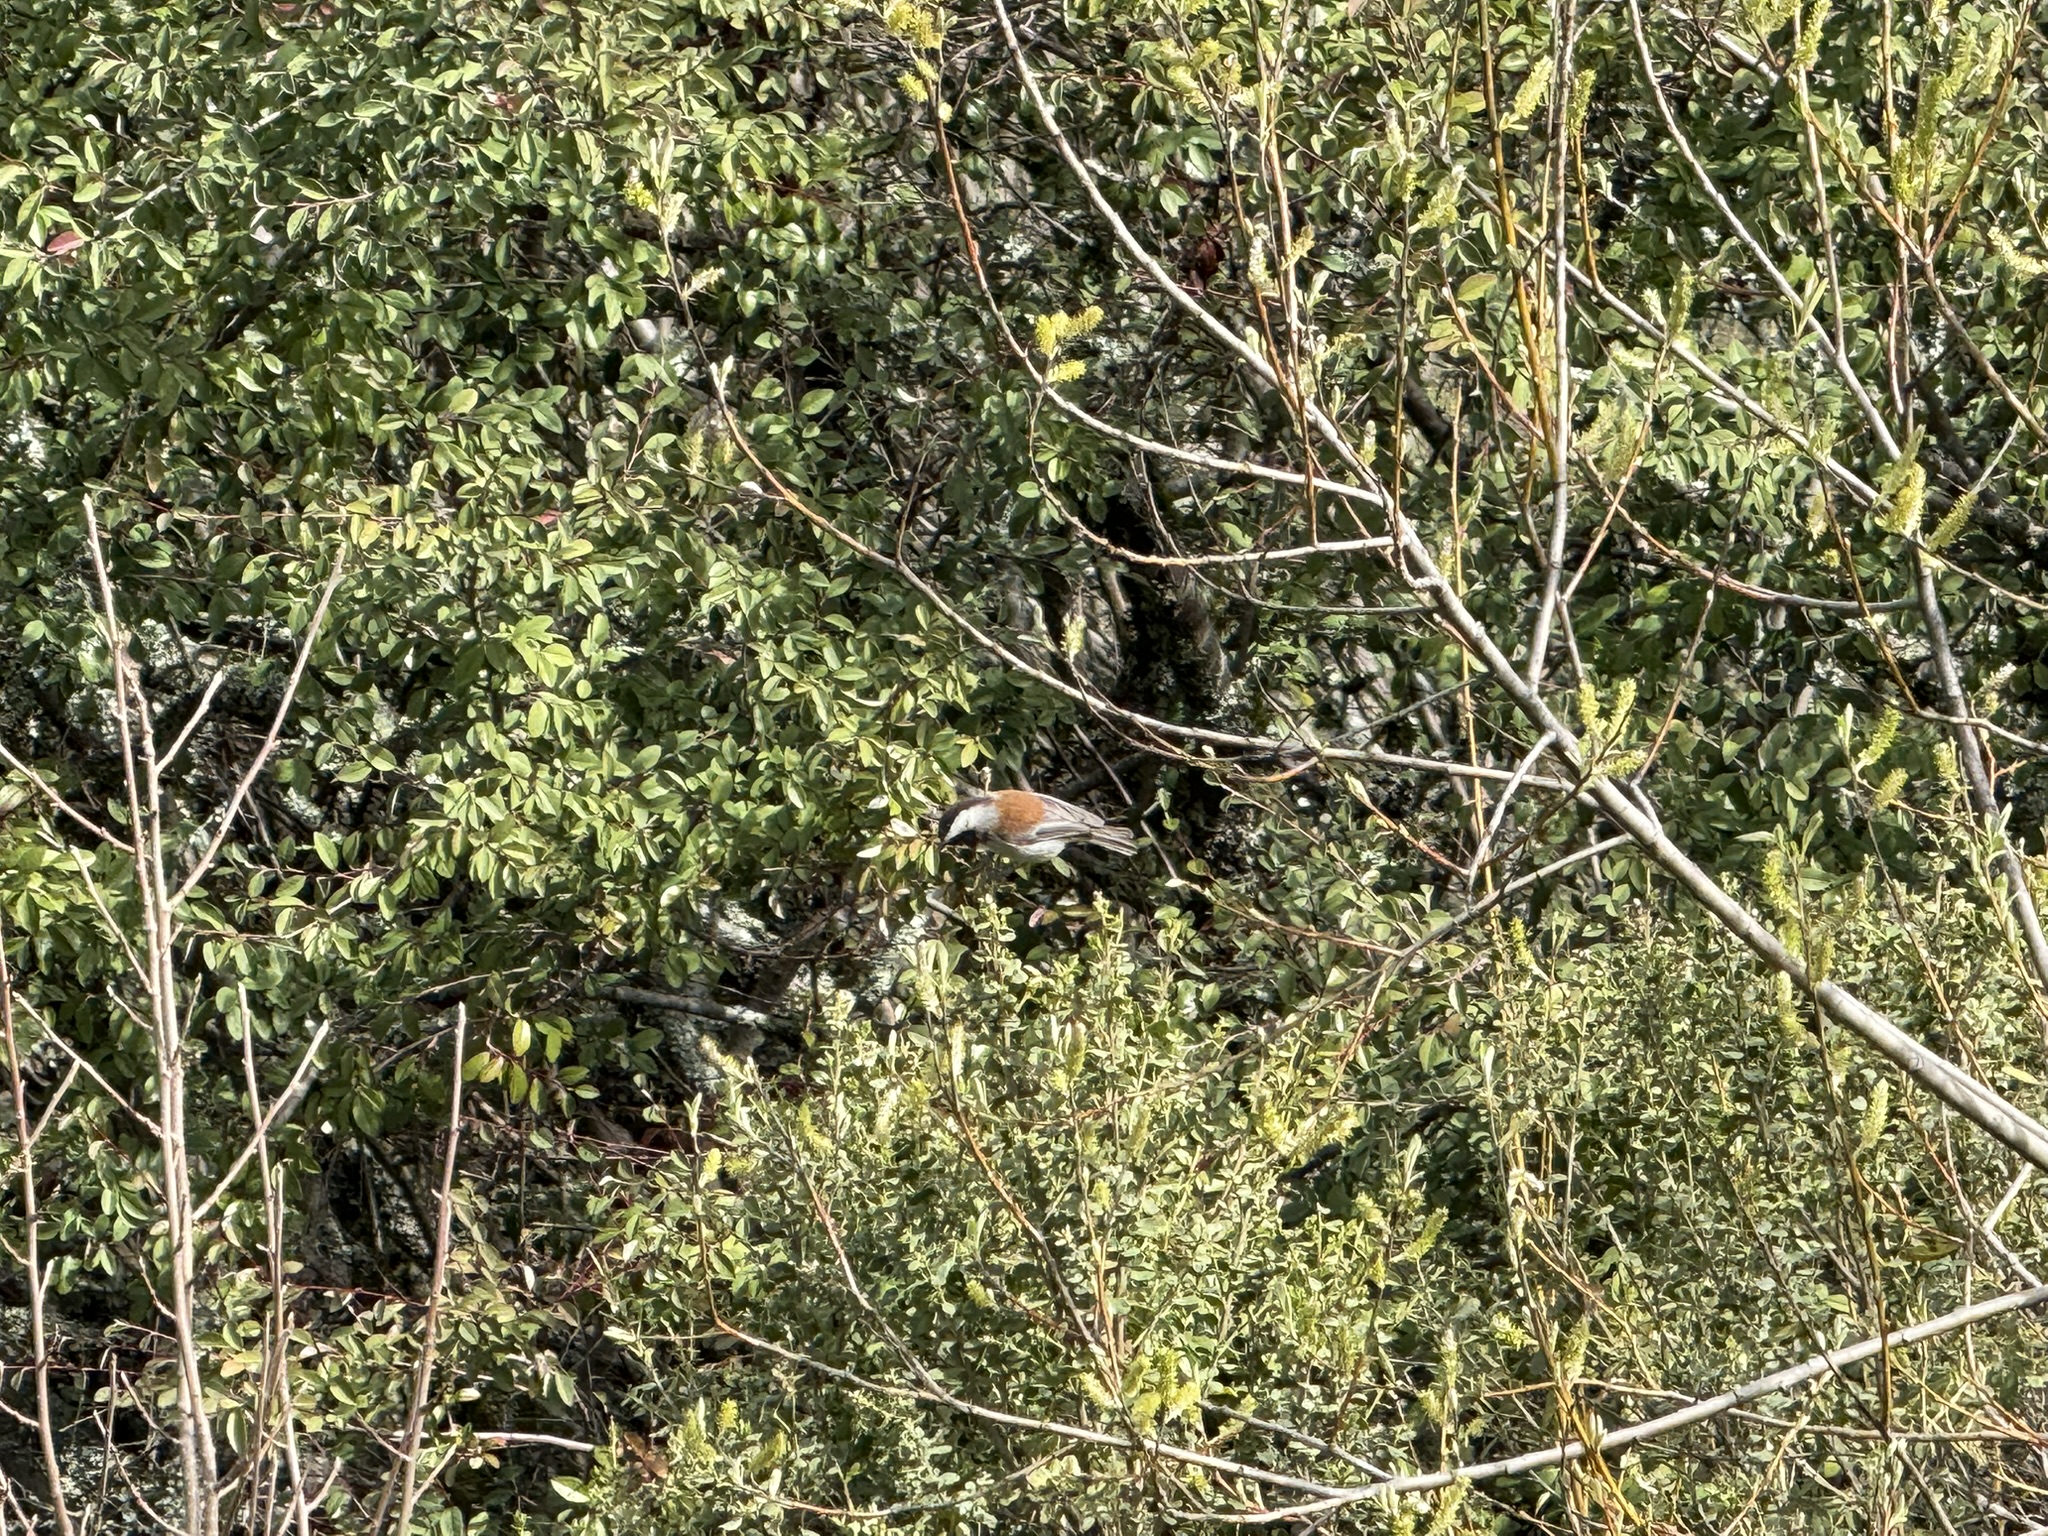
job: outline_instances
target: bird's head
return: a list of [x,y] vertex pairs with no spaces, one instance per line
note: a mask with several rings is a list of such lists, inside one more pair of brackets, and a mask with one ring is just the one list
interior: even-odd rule
[[941,845],[959,843],[974,846],[995,829],[998,819],[996,806],[990,797],[978,796],[957,801],[940,814],[936,830]]

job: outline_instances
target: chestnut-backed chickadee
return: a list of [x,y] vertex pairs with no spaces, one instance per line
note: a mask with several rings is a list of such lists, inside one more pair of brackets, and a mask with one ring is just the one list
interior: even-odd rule
[[1069,843],[1091,846],[1128,857],[1135,849],[1133,834],[1124,827],[1110,825],[1093,812],[1057,799],[1022,790],[1001,790],[992,794],[967,797],[949,807],[940,817],[936,829],[941,843],[986,843],[1015,859],[1040,860],[1058,857]]

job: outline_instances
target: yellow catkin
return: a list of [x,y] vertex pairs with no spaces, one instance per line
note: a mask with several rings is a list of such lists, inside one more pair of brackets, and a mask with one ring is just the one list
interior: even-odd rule
[[1788,874],[1788,862],[1782,852],[1774,849],[1766,856],[1761,877],[1762,890],[1767,903],[1784,923],[1797,924],[1800,914],[1799,904],[1791,887]]
[[1507,118],[1502,125],[1505,130],[1524,126],[1546,102],[1554,69],[1554,59],[1547,54],[1537,62],[1515,95]]
[[1987,234],[1987,240],[2002,262],[2018,277],[2030,280],[2048,276],[2048,262],[2019,250],[2009,235],[2002,230],[1994,229]]
[[1937,744],[1934,752],[1937,774],[1943,783],[1952,790],[1960,790],[1962,781],[1958,766],[1955,745],[1945,740]]
[[1825,24],[1831,9],[1831,0],[1816,0],[1802,20],[1798,44],[1791,61],[1793,71],[1802,73],[1811,70],[1816,64]]
[[883,24],[894,34],[918,48],[927,51],[936,50],[943,42],[944,28],[943,20],[935,11],[912,0],[893,0],[882,13]]
[[1927,480],[1925,468],[1916,461],[1902,461],[1903,466],[1895,477],[1890,477],[1890,493],[1885,511],[1880,520],[1882,526],[1889,532],[1909,537],[1917,532],[1924,509]]
[[1797,996],[1791,977],[1780,971],[1776,976],[1776,1018],[1781,1031],[1787,1038],[1796,1040],[1803,1033],[1797,1006]]
[[1859,1126],[1858,1151],[1868,1151],[1875,1147],[1882,1136],[1888,1117],[1890,1091],[1888,1083],[1880,1080],[1871,1091]]
[[1428,202],[1416,221],[1415,229],[1423,230],[1451,225],[1457,216],[1458,200],[1462,182],[1462,172],[1455,171],[1436,184]]
[[1974,512],[1978,497],[1977,491],[1973,488],[1956,501],[1938,524],[1925,538],[1926,546],[1933,551],[1940,551],[1953,542],[1967,526]]
[[1536,962],[1524,922],[1516,915],[1508,924],[1508,941],[1517,966],[1525,972],[1533,972],[1536,968]]
[[1567,107],[1567,126],[1569,132],[1575,139],[1583,134],[1597,73],[1594,69],[1589,68],[1580,71],[1573,83]]
[[1902,718],[1896,709],[1887,706],[1880,714],[1869,739],[1856,761],[1858,769],[1865,769],[1881,763],[1894,744]]

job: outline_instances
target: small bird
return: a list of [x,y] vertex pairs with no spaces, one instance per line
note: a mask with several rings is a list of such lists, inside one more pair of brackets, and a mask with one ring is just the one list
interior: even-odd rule
[[1057,799],[1023,790],[1004,790],[963,799],[945,809],[936,826],[940,843],[987,843],[1013,858],[1030,861],[1057,858],[1070,843],[1096,847],[1125,857],[1134,852],[1135,840],[1129,829],[1112,825],[1091,811]]

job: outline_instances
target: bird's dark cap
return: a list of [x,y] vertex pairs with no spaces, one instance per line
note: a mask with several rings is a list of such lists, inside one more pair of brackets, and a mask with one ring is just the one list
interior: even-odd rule
[[[966,796],[944,809],[936,821],[936,837],[941,844],[948,842],[953,825],[963,811],[986,800],[987,796]],[[978,839],[979,834],[970,834],[971,838]]]

